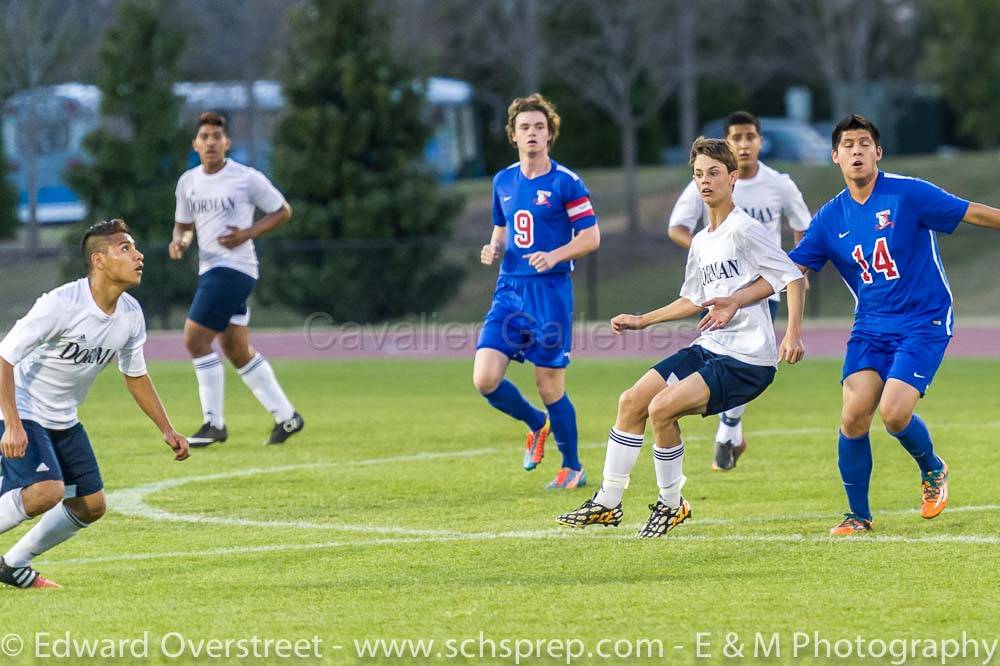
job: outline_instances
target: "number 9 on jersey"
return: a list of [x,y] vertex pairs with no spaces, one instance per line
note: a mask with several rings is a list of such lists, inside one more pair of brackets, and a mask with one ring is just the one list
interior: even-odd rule
[[534,222],[532,212],[523,209],[517,211],[514,216],[514,245],[519,248],[530,248],[533,244]]

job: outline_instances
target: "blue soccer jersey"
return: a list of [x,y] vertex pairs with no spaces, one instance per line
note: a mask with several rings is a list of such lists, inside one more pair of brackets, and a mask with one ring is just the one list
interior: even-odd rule
[[882,333],[900,333],[917,330],[940,331],[951,336],[954,321],[952,296],[939,251],[937,233],[953,233],[965,214],[970,203],[920,179],[880,172],[872,193],[864,204],[857,203],[846,188],[816,214],[803,240],[789,255],[797,264],[819,271],[829,259],[833,263],[856,299],[855,330]]
[[[493,225],[507,227],[506,246],[500,272],[501,276],[536,276],[540,274],[523,257],[528,254],[541,251],[552,251],[570,242],[576,233],[596,224],[597,220],[586,188],[581,178],[572,171],[552,160],[550,172],[534,178],[525,177],[518,162],[499,172],[493,180]],[[573,262],[567,261],[556,265],[546,275],[571,272]]]

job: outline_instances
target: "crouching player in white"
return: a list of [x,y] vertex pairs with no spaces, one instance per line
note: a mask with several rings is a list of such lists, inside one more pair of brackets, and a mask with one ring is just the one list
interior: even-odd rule
[[[695,315],[707,306],[710,310],[699,325],[702,335],[690,346],[659,362],[621,395],[615,426],[610,431],[601,490],[576,510],[558,516],[557,522],[572,527],[620,524],[623,514],[621,500],[642,447],[647,420],[651,420],[655,438],[653,453],[659,496],[645,525],[637,532],[640,539],[663,536],[691,515],[691,506],[682,496],[684,446],[677,420],[686,415],[714,415],[754,399],[772,383],[779,358],[795,364],[805,355],[800,336],[804,290],[802,274],[759,223],[734,204],[731,196],[738,175],[736,154],[724,140],[700,138],[693,143],[690,161],[698,190],[709,211],[709,225],[696,234],[691,244],[680,299],[642,316],[621,314],[610,321],[616,334]],[[778,352],[766,298],[788,287],[789,326]]]
[[0,582],[14,587],[59,588],[31,567],[32,559],[65,541],[103,516],[105,509],[102,477],[88,436],[76,414],[97,374],[116,359],[132,397],[159,429],[178,461],[190,456],[186,439],[174,430],[147,372],[144,358],[145,324],[140,304],[124,291],[141,283],[143,259],[122,219],[93,225],[83,236],[82,247],[89,275],[44,294],[0,343],[0,393],[2,461],[0,487],[0,534],[40,514],[43,518],[0,559]]

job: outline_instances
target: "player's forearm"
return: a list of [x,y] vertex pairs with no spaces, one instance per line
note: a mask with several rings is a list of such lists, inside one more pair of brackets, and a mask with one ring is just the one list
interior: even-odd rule
[[553,258],[557,263],[578,259],[597,250],[600,244],[600,235],[597,224],[580,232],[567,244],[558,248],[552,252]]
[[668,227],[668,237],[677,245],[685,249],[689,249],[691,245],[693,236],[690,230],[685,227],[678,225]]
[[131,377],[125,374],[125,381],[129,391],[135,401],[140,408],[150,419],[163,434],[173,429],[172,425],[150,377],[146,375],[139,377]]
[[788,284],[786,288],[786,293],[788,309],[788,319],[786,331],[786,335],[793,335],[797,337],[801,335],[805,298],[805,278],[800,278]]
[[18,410],[16,405],[14,375],[12,365],[4,359],[0,359],[0,411],[8,428],[21,426],[21,422]]
[[506,227],[494,225],[490,240],[490,245],[491,245],[503,248],[506,244]]
[[747,305],[758,302],[767,298],[774,294],[774,288],[762,277],[758,277],[755,281],[734,293],[732,297],[736,304],[741,308]]
[[175,222],[172,234],[172,241],[175,243],[179,243],[185,246],[190,245],[194,232],[194,224],[192,223]]
[[699,305],[695,304],[686,298],[681,297],[669,304],[661,308],[644,314],[640,316],[641,329],[659,323],[683,319],[700,313],[703,308]]
[[1000,230],[1000,210],[980,203],[972,202],[969,205],[965,215],[962,221],[978,226],[996,230]]
[[250,227],[249,231],[252,238],[256,238],[270,232],[288,222],[291,217],[291,208],[286,202],[281,209],[268,214],[259,219]]

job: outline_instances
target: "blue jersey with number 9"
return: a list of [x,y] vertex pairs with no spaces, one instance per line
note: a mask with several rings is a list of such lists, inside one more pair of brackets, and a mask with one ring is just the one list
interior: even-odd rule
[[[551,169],[547,174],[527,179],[517,162],[496,174],[493,183],[493,225],[507,228],[506,246],[500,272],[501,276],[538,276],[538,272],[524,259],[524,255],[542,251],[552,251],[570,242],[576,233],[596,224],[597,220],[585,185],[579,175],[551,159]],[[571,272],[573,262],[567,261],[558,264],[543,274],[547,275]]]

